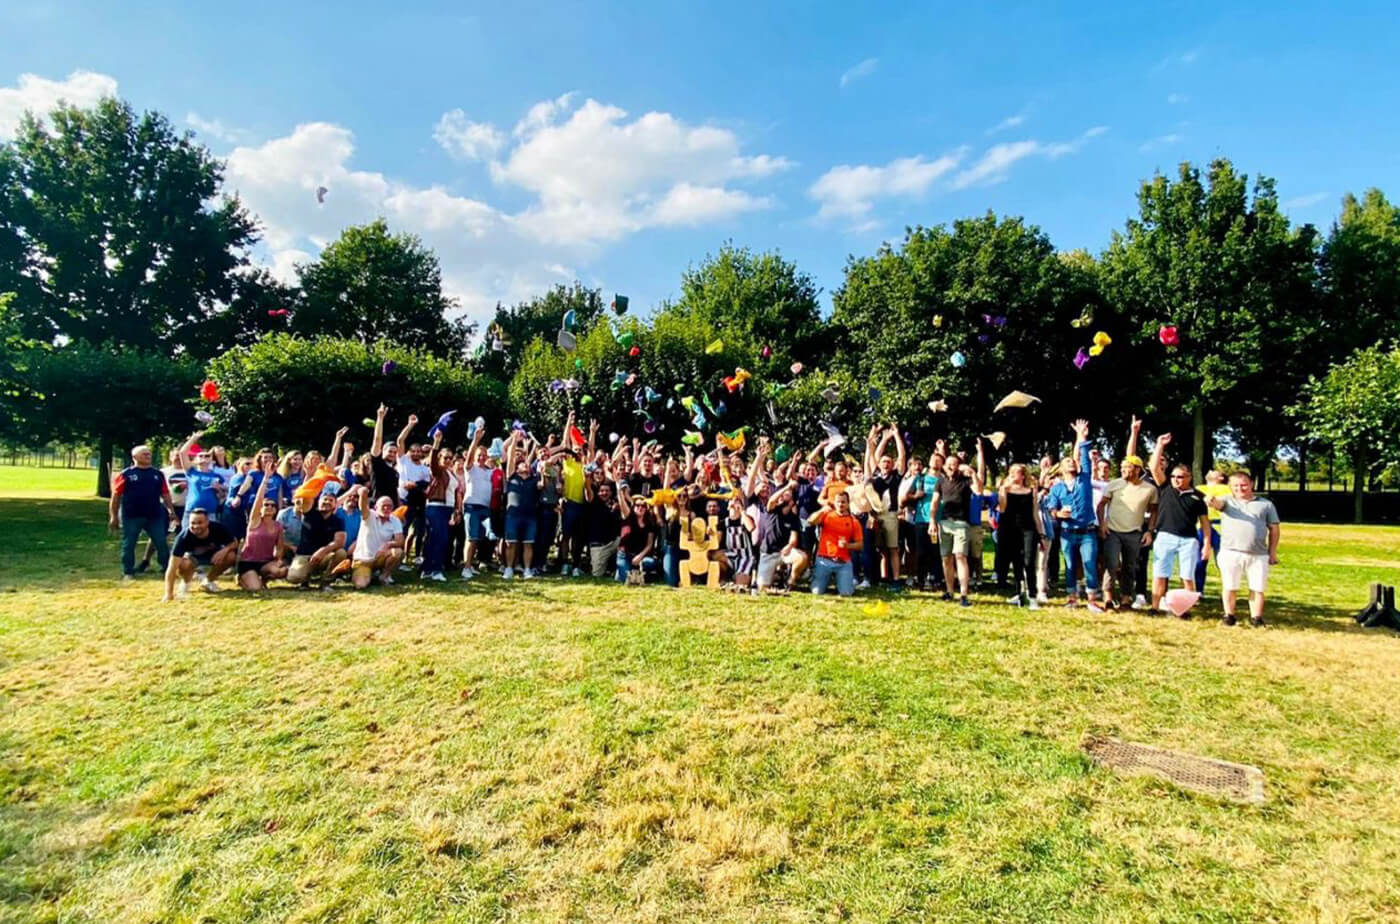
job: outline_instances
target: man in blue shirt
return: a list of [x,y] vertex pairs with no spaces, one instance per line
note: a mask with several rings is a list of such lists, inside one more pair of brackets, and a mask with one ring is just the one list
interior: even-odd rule
[[1067,606],[1077,605],[1075,577],[1076,567],[1081,569],[1087,589],[1087,608],[1094,613],[1104,612],[1096,603],[1098,588],[1097,520],[1094,508],[1091,461],[1088,443],[1089,422],[1080,418],[1072,427],[1076,437],[1074,455],[1065,457],[1060,464],[1061,479],[1049,491],[1050,515],[1059,523],[1067,593]]
[[134,464],[115,476],[109,508],[109,527],[115,531],[119,527],[118,511],[122,536],[121,558],[124,580],[133,580],[135,575],[135,545],[144,531],[155,548],[162,571],[167,567],[170,555],[167,540],[168,523],[174,516],[170,493],[164,475],[152,465],[152,451],[147,445],[137,445],[131,452]]

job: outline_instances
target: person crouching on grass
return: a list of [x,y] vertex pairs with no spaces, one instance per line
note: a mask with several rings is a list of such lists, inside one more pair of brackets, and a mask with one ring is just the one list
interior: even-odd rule
[[330,576],[335,567],[348,556],[345,550],[345,525],[343,519],[336,511],[336,499],[328,493],[318,496],[316,508],[305,514],[296,553],[288,570],[287,580],[301,590],[309,589],[309,581],[318,574],[324,578],[323,589],[328,588]]
[[242,551],[237,568],[239,586],[246,591],[256,592],[266,589],[268,581],[286,577],[287,569],[280,555],[285,533],[277,518],[277,499],[268,496],[270,477],[275,471],[275,464],[271,459],[264,461],[264,475],[249,511],[249,517]]
[[211,521],[208,511],[203,508],[194,508],[189,513],[189,526],[178,534],[166,572],[163,602],[174,600],[177,580],[180,596],[184,596],[190,581],[201,567],[209,569],[202,581],[203,590],[216,593],[220,588],[217,583],[218,576],[236,564],[239,543],[222,524]]
[[381,584],[394,585],[393,572],[403,559],[405,550],[404,528],[401,522],[394,514],[394,501],[387,495],[379,497],[371,508],[369,486],[360,485],[352,489],[361,515],[361,526],[353,552],[352,584],[358,590],[366,589],[376,577]]

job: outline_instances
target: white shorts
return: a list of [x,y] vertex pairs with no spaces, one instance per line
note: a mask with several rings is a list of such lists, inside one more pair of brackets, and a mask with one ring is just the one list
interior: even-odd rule
[[1252,554],[1222,549],[1217,558],[1223,589],[1227,591],[1238,591],[1241,585],[1242,579],[1247,579],[1248,589],[1252,592],[1262,593],[1266,591],[1269,568],[1268,554]]

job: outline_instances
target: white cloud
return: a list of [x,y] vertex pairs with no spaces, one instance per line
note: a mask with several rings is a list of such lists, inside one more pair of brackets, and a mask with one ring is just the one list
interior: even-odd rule
[[719,220],[767,205],[767,200],[725,186],[728,182],[760,179],[793,166],[787,159],[770,155],[742,156],[738,136],[727,130],[710,126],[690,126],[666,112],[649,112],[629,122],[625,110],[589,99],[570,113],[570,96],[535,105],[514,130],[518,140],[503,161],[492,161],[490,174],[497,183],[516,186],[536,194],[537,202],[513,220],[525,233],[549,242],[583,244],[606,242],[655,224],[677,224]]
[[433,137],[448,154],[457,158],[469,160],[485,159],[495,155],[505,142],[505,136],[491,124],[470,121],[462,109],[455,109],[442,115],[434,129]]
[[198,133],[206,135],[215,140],[230,142],[238,142],[246,139],[249,135],[245,131],[227,126],[219,119],[207,120],[201,117],[198,113],[191,111],[185,117],[184,122]]
[[1318,204],[1326,200],[1331,197],[1331,192],[1317,192],[1300,196],[1285,201],[1281,204],[1288,209],[1304,209]]
[[879,59],[872,57],[863,60],[843,73],[840,78],[839,85],[843,89],[856,80],[869,76],[875,71],[878,65]]
[[570,107],[577,92],[570,91],[552,100],[541,101],[533,105],[522,119],[515,126],[512,133],[515,137],[523,137],[537,129],[552,123],[558,114],[565,111]]
[[1006,118],[991,128],[987,130],[986,135],[992,135],[1019,126],[1024,122],[1025,118],[1023,115],[1014,115]]
[[953,189],[962,189],[977,185],[997,183],[1005,180],[1011,167],[1020,161],[1033,156],[1042,156],[1054,159],[1078,152],[1089,140],[1108,131],[1107,126],[1093,126],[1071,141],[1043,143],[1035,140],[1028,140],[997,144],[988,149],[978,161],[955,177],[951,183]]
[[1177,133],[1169,133],[1147,140],[1139,146],[1139,151],[1145,153],[1149,152],[1160,147],[1170,146],[1178,144],[1184,140],[1183,136]]
[[106,96],[116,96],[118,81],[107,75],[78,69],[61,81],[49,80],[30,73],[20,74],[16,87],[0,87],[0,142],[13,139],[24,112],[29,111],[40,117],[45,116],[62,101],[80,107],[91,106]]
[[[781,156],[743,154],[738,137],[724,129],[688,125],[669,114],[652,112],[630,121],[621,109],[589,100],[573,110],[573,93],[532,106],[509,137],[490,124],[472,122],[458,109],[444,115],[433,132],[439,143],[458,156],[487,159],[494,183],[533,193],[533,201],[518,212],[508,212],[480,198],[457,194],[443,184],[412,184],[354,166],[354,133],[342,126],[322,122],[299,125],[289,134],[260,144],[235,147],[227,156],[227,184],[263,222],[267,263],[279,278],[294,278],[294,264],[308,261],[346,226],[385,217],[392,230],[416,233],[440,258],[445,289],[478,321],[488,316],[498,301],[519,301],[560,281],[579,277],[579,265],[595,258],[604,244],[646,228],[685,226],[717,221],[771,206],[771,199],[730,184],[761,180],[793,165]],[[329,189],[322,206],[314,200],[317,186]]]
[[865,227],[870,227],[868,216],[876,199],[922,196],[939,179],[955,169],[965,154],[961,149],[928,162],[921,156],[896,159],[883,166],[845,165],[834,167],[821,176],[808,190],[809,196],[820,203],[819,220],[845,218]]

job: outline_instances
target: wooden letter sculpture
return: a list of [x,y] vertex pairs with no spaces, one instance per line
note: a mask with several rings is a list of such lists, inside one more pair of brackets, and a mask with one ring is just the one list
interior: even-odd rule
[[707,575],[706,587],[718,589],[721,585],[719,562],[710,559],[710,553],[718,549],[720,543],[716,518],[711,518],[707,521],[696,518],[687,518],[680,536],[680,548],[688,553],[689,557],[680,563],[680,583],[682,587],[690,587],[694,576]]

